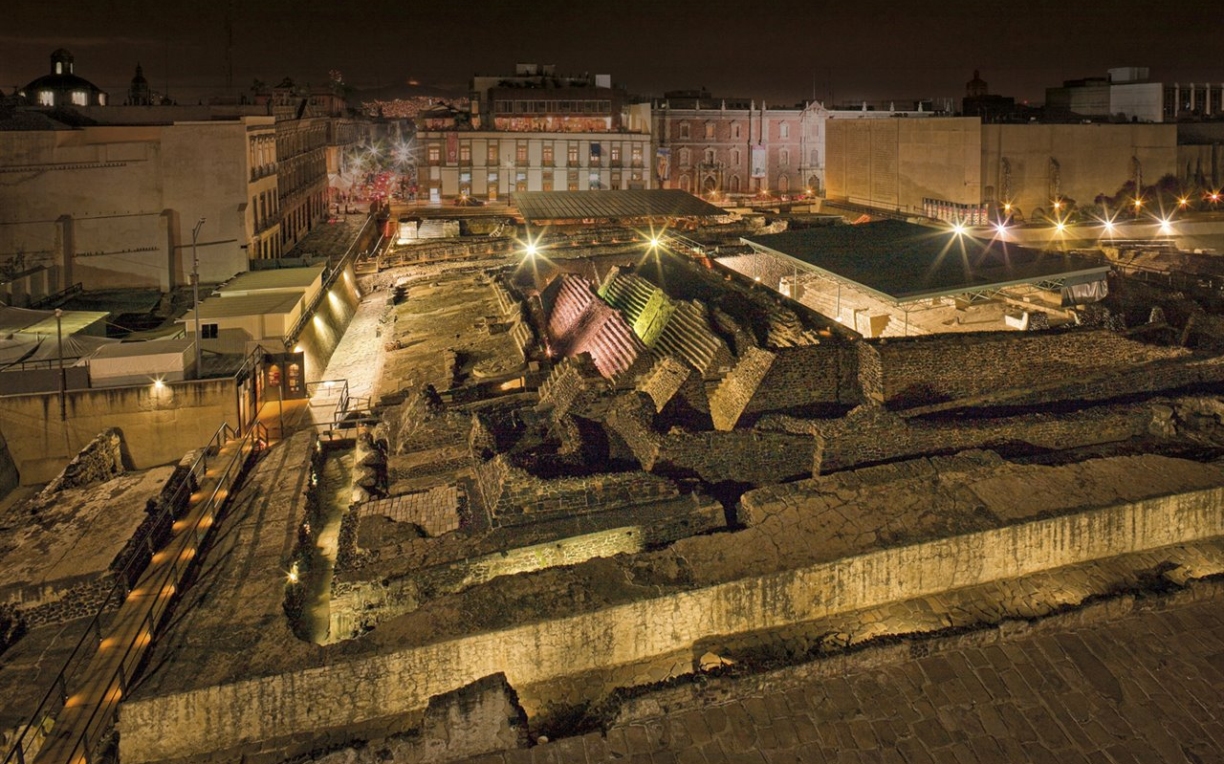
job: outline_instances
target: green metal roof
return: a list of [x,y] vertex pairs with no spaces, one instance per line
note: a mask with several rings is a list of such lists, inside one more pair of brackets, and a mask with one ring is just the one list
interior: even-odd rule
[[970,232],[959,234],[946,227],[936,228],[888,220],[857,225],[837,226],[747,237],[741,240],[758,251],[779,255],[800,267],[853,285],[892,303],[903,303],[943,296],[992,291],[1011,285],[1048,282],[1076,282],[1103,279],[1111,267],[1083,256],[1038,251],[994,239],[978,238]]

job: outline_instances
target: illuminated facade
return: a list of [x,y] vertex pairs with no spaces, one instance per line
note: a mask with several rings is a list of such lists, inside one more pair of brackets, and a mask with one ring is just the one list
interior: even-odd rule
[[558,77],[553,66],[519,65],[513,77],[475,77],[473,83],[470,113],[451,109],[424,113],[418,119],[417,139],[422,153],[418,160],[420,193],[435,201],[447,197],[474,196],[493,199],[521,191],[645,189],[652,187],[650,117],[649,104],[629,104],[622,90],[612,87],[609,75]]
[[931,112],[886,110],[830,110],[817,101],[801,106],[772,108],[763,103],[740,99],[717,99],[704,92],[676,92],[655,104],[652,117],[656,139],[654,172],[661,187],[674,188],[709,197],[766,195],[823,195],[825,190],[825,136],[829,120],[929,116]]

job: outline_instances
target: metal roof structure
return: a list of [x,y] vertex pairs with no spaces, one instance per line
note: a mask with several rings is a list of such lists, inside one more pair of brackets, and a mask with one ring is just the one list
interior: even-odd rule
[[950,228],[936,228],[887,220],[850,226],[836,226],[741,238],[756,251],[780,256],[799,268],[820,274],[869,293],[882,300],[897,305],[946,296],[988,296],[1010,286],[1033,284],[1047,289],[1103,280],[1111,267],[1080,255],[1044,252],[993,239],[979,239],[969,231],[957,233]]
[[321,279],[325,266],[320,264],[312,266],[268,269],[244,272],[236,276],[216,291],[229,297],[241,293],[252,293],[272,291],[285,291],[304,290]]
[[693,217],[710,217],[724,215],[725,211],[698,198],[687,192],[676,189],[659,189],[655,190],[617,190],[518,192],[512,195],[512,200],[527,222],[534,223],[549,221],[576,221],[588,219],[631,219]]
[[[199,309],[199,319],[215,319],[284,314],[292,313],[303,300],[304,295],[301,291],[293,293],[274,292],[243,296],[226,297],[214,295],[200,302]],[[194,320],[194,312],[189,310],[177,319],[178,323],[188,323]]]

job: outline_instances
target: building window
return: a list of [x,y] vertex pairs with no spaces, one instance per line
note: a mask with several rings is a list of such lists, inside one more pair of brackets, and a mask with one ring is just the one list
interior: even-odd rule
[[[54,106],[54,93],[51,91],[44,90],[38,92],[38,104],[44,106]],[[60,66],[57,63],[57,68]]]
[[741,137],[741,128],[739,123],[732,123],[732,134],[733,138],[738,139]]
[[471,146],[467,144],[461,144],[459,151],[459,159],[461,163],[470,164],[471,162]]
[[438,164],[440,161],[440,146],[437,144],[430,144],[428,147],[427,157],[429,164]]
[[602,145],[596,141],[589,144],[589,166],[597,167],[601,164],[602,152]]
[[788,149],[782,148],[779,152],[779,164],[781,167],[785,167],[789,166],[789,160],[790,158]]
[[487,164],[496,166],[499,161],[499,144],[494,141],[490,141],[487,148]]
[[600,174],[597,172],[593,172],[589,174],[589,188],[592,190],[600,190],[601,188]]
[[682,122],[680,125],[680,139],[690,139],[690,133],[689,124],[686,122]]
[[567,148],[567,162],[570,167],[577,166],[579,162],[578,144],[574,141],[570,141]]
[[78,91],[73,91],[71,95],[71,102],[75,105],[82,106],[86,106],[88,102],[87,95],[84,91]]
[[642,148],[639,144],[632,147],[632,163],[634,167],[640,167],[642,164]]
[[523,165],[527,164],[528,160],[528,144],[521,141],[516,144],[516,163]]
[[732,149],[731,154],[731,165],[735,167],[739,167],[741,162],[741,155],[739,149]]
[[716,153],[713,148],[706,148],[704,154],[704,162],[707,164],[715,164],[715,159]]
[[733,175],[730,180],[730,191],[733,193],[738,193],[741,187],[740,183],[740,179],[738,175]]
[[554,179],[552,171],[546,171],[542,173],[542,191],[554,191]]
[[779,125],[780,133],[780,137],[783,139],[789,139],[790,128],[788,123],[784,122]]
[[789,179],[787,175],[784,174],[779,177],[778,186],[778,191],[781,193],[785,193],[789,191]]
[[569,171],[567,174],[567,190],[571,191],[575,191],[579,190],[578,181],[578,171]]
[[515,190],[519,192],[524,192],[528,190],[527,185],[527,174],[524,172],[517,172],[515,180]]
[[704,126],[705,132],[705,137],[708,141],[715,137],[715,127],[714,123],[710,122],[706,122]]
[[682,167],[690,167],[690,152],[688,148],[683,148],[679,150],[678,156],[679,166]]
[[689,175],[682,175],[680,178],[680,187],[682,191],[691,192],[691,183]]
[[215,323],[202,323],[200,326],[200,333],[201,339],[215,339],[218,337],[219,325]]
[[816,148],[811,151],[811,163],[814,167],[819,165],[819,152]]
[[613,144],[610,149],[610,161],[614,167],[621,161],[621,150],[619,144]]

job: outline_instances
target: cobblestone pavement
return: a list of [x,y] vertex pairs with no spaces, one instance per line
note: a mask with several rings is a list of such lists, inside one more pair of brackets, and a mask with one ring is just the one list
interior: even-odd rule
[[1031,627],[1023,623],[1010,637],[1006,630],[869,650],[852,656],[834,670],[798,666],[763,678],[713,679],[703,688],[637,702],[638,710],[606,731],[469,760],[469,764],[622,761],[661,764],[733,762],[943,762],[966,764],[994,762],[1207,763],[1224,761],[1224,585],[1208,585],[1206,600],[1148,610],[1144,604],[1103,624],[1054,618]]
[[424,491],[413,492],[363,504],[359,510],[362,516],[385,516],[398,523],[411,523],[419,526],[432,538],[458,529],[460,525],[459,516],[460,493],[457,485],[443,485]]

